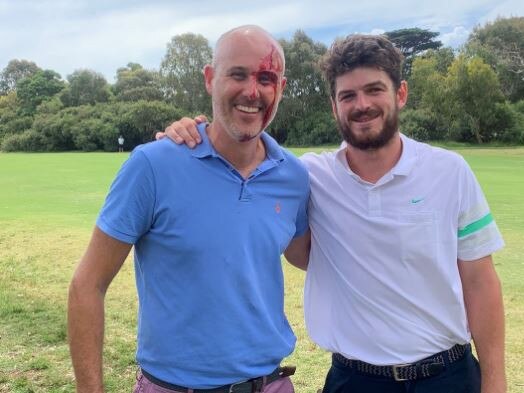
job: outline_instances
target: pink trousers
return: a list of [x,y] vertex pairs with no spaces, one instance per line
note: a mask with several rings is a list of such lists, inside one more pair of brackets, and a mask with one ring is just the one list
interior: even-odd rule
[[[134,389],[134,393],[172,393],[176,391],[159,386],[153,383],[143,376],[142,373],[138,373],[137,382]],[[259,393],[294,393],[294,388],[292,383],[289,377],[285,377],[277,380],[265,386],[265,388]]]

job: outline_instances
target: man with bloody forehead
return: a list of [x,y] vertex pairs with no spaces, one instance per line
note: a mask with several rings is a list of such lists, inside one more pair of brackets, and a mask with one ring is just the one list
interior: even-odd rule
[[293,391],[289,369],[279,367],[281,361],[293,351],[296,339],[284,314],[283,297],[283,277],[280,256],[290,243],[304,241],[307,224],[306,208],[309,195],[308,173],[294,156],[281,148],[264,130],[275,116],[285,83],[283,49],[268,33],[256,26],[242,26],[226,33],[217,41],[212,64],[204,68],[206,89],[212,97],[214,122],[200,124],[198,130],[202,143],[194,150],[174,144],[169,138],[137,147],[121,169],[112,185],[95,227],[90,244],[75,273],[70,288],[68,317],[70,345],[78,392],[103,392],[102,359],[104,311],[104,294],[134,244],[136,282],[139,300],[137,361],[140,367],[135,392],[288,393]]

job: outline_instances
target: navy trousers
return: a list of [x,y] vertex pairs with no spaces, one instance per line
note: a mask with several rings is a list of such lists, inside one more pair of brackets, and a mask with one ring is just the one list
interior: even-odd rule
[[480,368],[477,360],[470,351],[467,351],[462,358],[446,366],[444,370],[438,375],[412,381],[396,381],[391,378],[360,373],[356,368],[350,368],[333,358],[331,367],[327,375],[323,393],[480,393]]

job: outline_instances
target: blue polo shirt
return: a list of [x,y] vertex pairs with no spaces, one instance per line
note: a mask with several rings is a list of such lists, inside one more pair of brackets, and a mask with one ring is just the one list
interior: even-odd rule
[[293,155],[282,148],[266,133],[261,134],[268,155],[248,179],[243,179],[235,169],[215,151],[201,124],[199,128],[203,142],[193,150],[177,145],[167,138],[137,147],[124,164],[113,183],[96,225],[109,236],[135,246],[135,273],[139,300],[137,361],[144,370],[163,381],[192,388],[211,388],[270,373],[287,356],[293,351],[296,339],[284,313],[283,276],[280,257],[292,238],[304,233],[307,228],[306,210],[309,194],[309,181],[307,171]]

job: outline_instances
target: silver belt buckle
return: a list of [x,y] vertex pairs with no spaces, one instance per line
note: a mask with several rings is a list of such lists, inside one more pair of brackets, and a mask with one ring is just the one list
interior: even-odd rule
[[234,390],[235,386],[240,385],[244,383],[248,382],[248,380],[243,380],[245,381],[241,381],[236,383],[231,384],[229,389],[229,393],[234,393]]
[[402,378],[401,379],[399,370],[402,368],[408,367],[412,365],[408,363],[404,364],[392,365],[393,376],[395,381],[406,381],[410,379],[408,378]]

